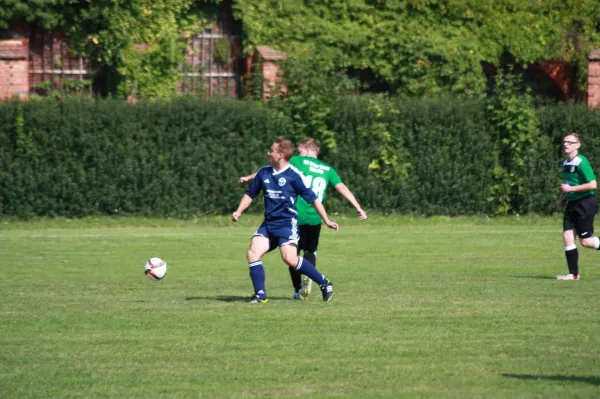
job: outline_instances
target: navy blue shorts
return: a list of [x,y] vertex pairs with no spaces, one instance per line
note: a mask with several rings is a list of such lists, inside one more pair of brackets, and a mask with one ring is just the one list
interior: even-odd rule
[[288,220],[280,220],[276,222],[263,222],[256,231],[253,236],[263,236],[269,239],[269,252],[281,246],[288,244],[293,244],[297,246],[299,240],[297,219],[293,218]]

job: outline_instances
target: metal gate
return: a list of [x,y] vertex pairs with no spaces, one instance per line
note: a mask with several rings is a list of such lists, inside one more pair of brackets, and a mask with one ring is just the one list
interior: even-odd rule
[[47,94],[51,91],[68,88],[81,91],[83,89],[91,95],[93,86],[87,80],[93,77],[89,67],[89,59],[72,54],[68,48],[68,40],[64,34],[44,31],[40,28],[32,27],[29,38],[29,93]]
[[240,89],[240,74],[241,52],[240,37],[235,35],[228,35],[219,31],[217,26],[206,30],[200,34],[193,36],[189,41],[184,62],[182,66],[183,78],[181,86],[182,93],[186,93],[209,97],[219,96],[232,97],[238,97]]
[[[192,37],[189,41],[182,67],[183,77],[180,86],[181,93],[191,94],[207,97],[223,96],[237,98],[240,90],[241,41],[239,36],[222,33],[216,24],[214,27]],[[89,59],[72,54],[68,48],[68,40],[64,34],[44,31],[40,28],[32,27],[30,32],[29,47],[29,92],[44,95],[56,90],[85,87],[86,92],[93,96],[93,85],[88,83],[95,78],[91,69]]]

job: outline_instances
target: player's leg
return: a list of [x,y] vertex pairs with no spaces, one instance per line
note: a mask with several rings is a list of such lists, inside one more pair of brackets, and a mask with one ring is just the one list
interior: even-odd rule
[[297,255],[297,246],[293,243],[287,243],[280,246],[281,256],[283,260],[290,268],[294,268],[302,274],[306,275],[312,279],[320,284],[324,284],[327,280],[310,262]]
[[[307,277],[303,277],[293,266],[288,268],[294,289],[293,300],[301,300],[305,299],[306,295],[304,295],[304,289],[306,286],[306,281],[313,282]],[[297,252],[298,257],[305,250],[304,245],[307,239],[307,225],[299,225],[299,238]]]
[[[301,294],[302,286],[302,276],[295,268],[289,267],[288,268],[294,291],[292,299],[295,300],[302,300],[304,299]],[[290,226],[290,235],[287,237],[297,237],[297,240],[283,240],[282,243],[290,243],[297,244],[302,241],[302,226],[298,227],[297,222],[295,219]],[[298,246],[294,248],[296,248],[296,255],[300,257],[300,247]],[[285,228],[281,233],[285,238],[285,234],[287,234]]]
[[263,255],[269,251],[270,247],[270,242],[267,237],[260,235],[256,235],[252,237],[250,247],[247,254],[250,277],[254,288],[254,296],[250,302],[253,303],[266,303],[268,299],[267,298],[264,268],[261,260]]
[[594,221],[595,215],[598,209],[597,203],[595,197],[591,196],[581,200],[580,204],[582,211],[582,216],[576,225],[576,231],[581,232],[580,237],[580,242],[584,247],[589,248],[600,249],[600,240],[597,236],[593,236],[594,230]]
[[[302,300],[304,299],[301,293],[302,289],[302,276],[299,272],[295,270],[295,268],[288,267],[288,269],[293,286],[294,290],[294,293],[292,299],[297,300]],[[300,248],[298,248],[297,251],[297,255],[300,256]]]
[[316,250],[313,251],[305,250],[303,256],[304,258],[308,260],[316,267],[317,259],[317,254]]
[[297,255],[296,245],[292,243],[288,243],[280,246],[280,249],[282,258],[287,265],[294,268],[302,274],[310,278],[319,284],[322,292],[324,301],[330,301],[333,295],[333,284],[307,260]]
[[600,238],[597,236],[591,236],[593,237],[585,238],[581,238],[580,236],[580,242],[584,247],[588,248],[592,248],[598,250],[600,250]]
[[574,226],[574,231],[569,232],[565,231],[563,235],[565,242],[565,249],[569,271],[569,275],[557,277],[562,280],[579,280],[580,276],[578,266],[578,253],[575,244],[575,233],[579,236],[582,246],[596,249],[600,248],[600,240],[593,236],[594,230],[593,222],[598,209],[595,197],[590,196],[588,197],[567,205],[568,210],[570,204],[569,221],[564,223],[567,227]]
[[[317,251],[321,229],[321,224],[317,225],[301,225],[300,228],[301,233],[299,246],[304,252],[303,257],[316,267],[317,263]],[[312,280],[305,275],[302,279],[302,288],[301,295],[305,298],[310,295],[312,288]]]
[[[301,287],[300,294],[303,299],[306,299],[310,294],[312,290],[312,281],[314,281],[307,276],[302,276],[301,281]],[[306,256],[306,250],[304,253],[304,259],[312,263]]]
[[575,244],[575,231],[572,229],[563,232],[563,238],[565,246],[565,255],[569,272],[569,274],[565,275],[558,275],[557,278],[559,280],[572,280],[578,278],[578,252],[577,247]]
[[577,217],[577,211],[575,208],[575,203],[568,203],[564,213],[563,226],[563,237],[565,253],[569,274],[555,276],[559,280],[573,280],[578,278],[578,251],[575,242],[575,228]]

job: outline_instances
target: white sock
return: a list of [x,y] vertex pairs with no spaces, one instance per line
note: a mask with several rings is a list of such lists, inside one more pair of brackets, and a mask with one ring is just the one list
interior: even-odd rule
[[598,237],[592,237],[594,240],[594,248],[596,249],[600,248],[600,238]]
[[565,251],[569,251],[575,249],[576,249],[576,245],[574,244],[569,245],[565,246]]

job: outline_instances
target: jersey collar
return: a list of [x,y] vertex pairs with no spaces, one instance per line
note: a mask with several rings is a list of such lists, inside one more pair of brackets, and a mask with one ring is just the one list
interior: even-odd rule
[[275,171],[274,167],[273,166],[274,173],[273,171],[273,175],[277,175],[282,173],[289,169],[290,168],[290,164],[287,165],[287,166],[282,169],[278,171]]

